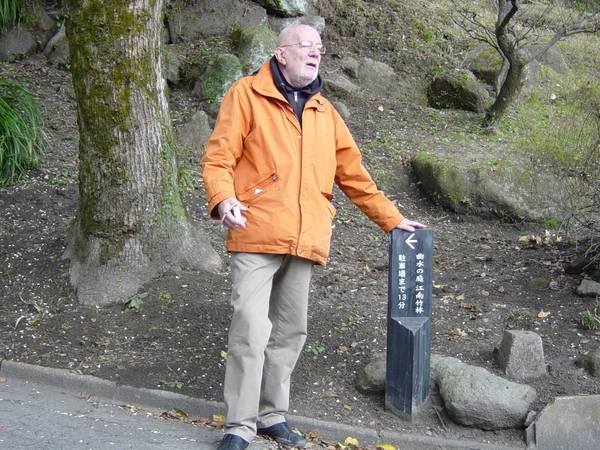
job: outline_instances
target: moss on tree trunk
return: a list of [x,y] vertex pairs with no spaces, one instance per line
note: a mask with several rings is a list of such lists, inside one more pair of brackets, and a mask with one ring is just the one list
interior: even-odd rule
[[68,238],[68,245],[65,256],[71,259],[71,282],[77,290],[79,301],[85,304],[105,304],[121,301],[136,293],[142,283],[171,265],[185,265],[196,268],[215,269],[221,264],[204,236],[191,222],[186,212],[178,185],[176,157],[162,71],[162,54],[163,0],[67,0],[68,18],[66,23],[69,42],[72,75],[78,107],[79,143],[79,184],[80,206]]

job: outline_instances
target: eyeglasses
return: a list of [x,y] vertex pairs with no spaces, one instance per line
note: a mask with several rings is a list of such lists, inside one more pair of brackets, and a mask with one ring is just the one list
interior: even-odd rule
[[299,48],[306,52],[309,52],[314,49],[319,53],[321,54],[325,54],[326,52],[326,48],[321,43],[313,44],[312,42],[306,41],[302,41],[304,42],[300,42],[292,44],[288,44],[279,46],[280,47],[299,46]]

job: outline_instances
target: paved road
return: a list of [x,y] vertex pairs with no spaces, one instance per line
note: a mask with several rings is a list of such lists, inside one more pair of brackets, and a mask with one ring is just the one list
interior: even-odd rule
[[[223,405],[168,392],[128,387],[90,376],[82,376],[67,371],[40,367],[5,360],[0,363],[0,449],[71,450],[139,449],[198,450],[215,449],[222,436],[222,431],[204,425],[175,420],[159,419],[160,413],[176,408],[184,411],[191,417],[209,417],[223,413]],[[509,450],[508,447],[387,432],[380,432],[290,415],[289,422],[293,428],[318,430],[324,439],[343,442],[348,435],[357,438],[361,446],[372,446],[384,442],[393,444],[397,450]],[[250,445],[249,450],[277,449],[270,440],[257,439]],[[119,405],[136,405],[132,411]]]
[[11,449],[70,449],[74,450],[135,449],[184,449],[207,450],[215,448],[223,433],[204,425],[195,426],[181,421],[161,420],[157,418],[157,411],[145,410],[129,411],[119,406],[102,401],[95,394],[83,399],[78,394],[38,383],[11,378],[0,384],[0,448]]

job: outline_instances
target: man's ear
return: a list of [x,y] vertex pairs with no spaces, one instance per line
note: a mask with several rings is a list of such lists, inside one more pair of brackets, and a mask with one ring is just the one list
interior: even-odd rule
[[277,60],[280,64],[284,66],[286,65],[286,61],[285,57],[283,53],[283,49],[279,47],[275,49],[275,51],[274,55]]

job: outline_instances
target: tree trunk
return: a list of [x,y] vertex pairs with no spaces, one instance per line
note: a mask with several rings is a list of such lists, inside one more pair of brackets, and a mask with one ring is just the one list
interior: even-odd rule
[[221,261],[200,229],[192,223],[184,207],[178,184],[178,172],[162,67],[163,0],[67,0],[68,18],[66,22],[72,73],[78,109],[79,141],[79,183],[80,205],[68,236],[65,257],[70,259],[70,278],[80,302],[89,305],[100,305],[120,302],[136,294],[140,286],[161,271],[179,266],[214,271],[220,268]]
[[495,34],[498,46],[505,60],[508,64],[508,69],[497,96],[494,102],[486,112],[483,127],[494,129],[498,127],[500,120],[514,99],[518,94],[522,86],[521,80],[524,64],[519,54],[519,48],[516,40],[511,40],[507,31],[509,25],[518,9],[518,4],[517,0],[500,0],[498,3],[498,16],[495,29]]
[[486,112],[484,120],[483,127],[488,128],[494,128],[498,126],[501,119],[510,105],[513,103],[513,99],[518,95],[522,86],[521,78],[523,70],[523,64],[516,55],[511,55],[512,61],[509,62],[509,67],[499,92],[494,102]]

